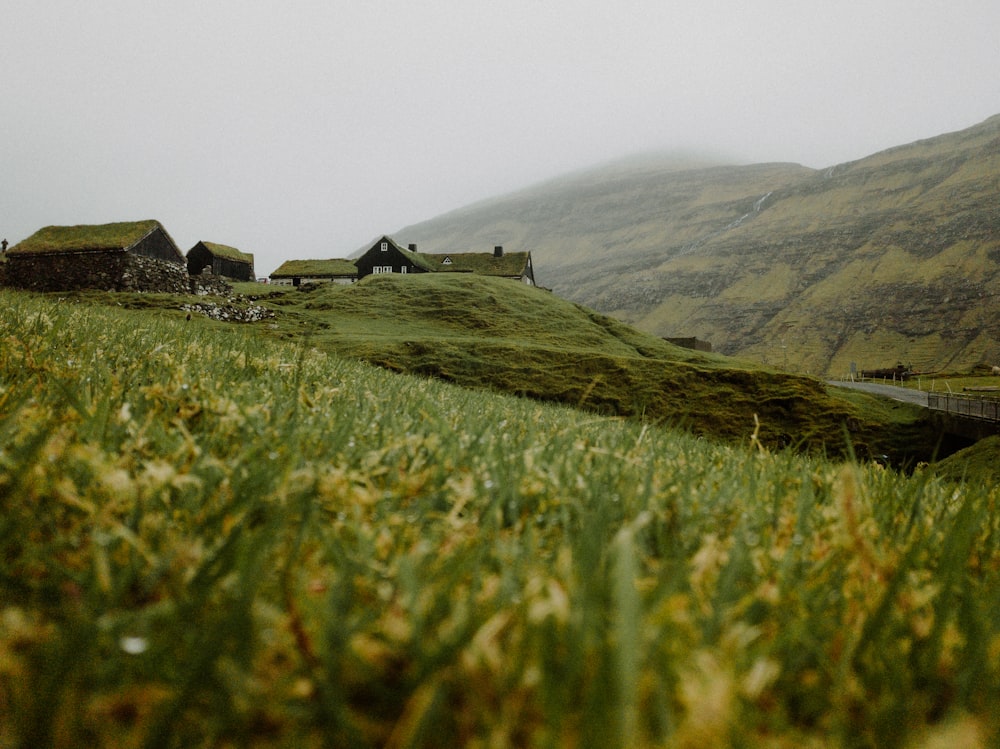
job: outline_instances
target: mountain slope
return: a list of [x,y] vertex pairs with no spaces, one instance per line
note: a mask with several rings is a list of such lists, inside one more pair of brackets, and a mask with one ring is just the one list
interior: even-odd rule
[[862,368],[890,366],[901,360],[925,371],[1000,362],[1000,317],[995,315],[1000,291],[1000,116],[966,130],[924,140],[820,171],[789,164],[693,167],[666,162],[624,163],[586,171],[460,210],[399,231],[399,238],[438,251],[501,244],[533,251],[538,281],[562,295],[661,336],[695,335],[712,342],[716,350],[816,374],[847,374],[852,361]]

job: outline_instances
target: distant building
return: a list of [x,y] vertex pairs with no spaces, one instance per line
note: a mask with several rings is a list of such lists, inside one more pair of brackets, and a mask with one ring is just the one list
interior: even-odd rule
[[297,286],[308,283],[327,283],[350,284],[358,279],[358,270],[353,261],[345,259],[330,259],[326,260],[290,260],[285,262],[274,271],[269,277],[271,284]]
[[155,220],[95,225],[51,226],[41,229],[6,252],[5,284],[36,291],[63,291],[84,289],[190,293],[190,284],[183,255],[162,225]]
[[188,273],[192,276],[197,276],[203,273],[207,268],[214,275],[237,281],[255,281],[253,254],[244,253],[232,247],[210,242],[200,241],[187,252],[187,265]]
[[495,246],[492,252],[469,252],[434,254],[418,252],[416,245],[411,244],[405,250],[388,236],[383,236],[355,262],[358,279],[374,274],[391,273],[407,274],[412,273],[441,272],[472,273],[512,279],[530,285],[535,285],[531,252],[505,252],[502,246]]

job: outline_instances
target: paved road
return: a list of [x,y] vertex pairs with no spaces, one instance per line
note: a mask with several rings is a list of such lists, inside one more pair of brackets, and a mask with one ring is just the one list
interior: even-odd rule
[[829,380],[828,384],[839,387],[861,390],[873,394],[926,407],[928,406],[928,397],[926,392],[898,386],[864,382],[837,381]]

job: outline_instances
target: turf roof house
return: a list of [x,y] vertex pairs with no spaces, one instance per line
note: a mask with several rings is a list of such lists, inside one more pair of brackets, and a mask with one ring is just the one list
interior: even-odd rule
[[329,259],[325,260],[290,260],[285,262],[274,271],[269,277],[271,284],[298,286],[308,283],[327,283],[350,284],[357,280],[358,272],[353,261],[342,259]]
[[252,254],[244,253],[232,247],[210,242],[200,241],[187,252],[187,267],[189,275],[196,276],[203,274],[207,268],[213,275],[220,276],[237,281],[252,281],[256,280],[254,272],[254,259]]
[[407,249],[402,248],[388,236],[384,236],[356,261],[358,279],[374,274],[389,273],[461,272],[508,278],[530,285],[535,285],[532,261],[530,252],[505,252],[502,246],[496,246],[492,253],[456,253],[434,254],[417,252],[416,245],[409,245]]
[[95,225],[59,226],[45,227],[7,251],[6,283],[11,286],[38,291],[59,291],[87,289],[181,293],[189,293],[191,289],[184,256],[161,224],[155,220]]

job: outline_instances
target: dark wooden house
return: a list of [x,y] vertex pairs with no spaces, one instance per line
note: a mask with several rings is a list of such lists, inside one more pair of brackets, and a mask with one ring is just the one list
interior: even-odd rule
[[188,273],[192,276],[197,276],[204,273],[207,268],[214,275],[237,281],[255,281],[254,262],[253,254],[249,254],[228,246],[210,242],[200,241],[187,252],[187,265]]
[[83,289],[98,289],[116,291],[153,291],[188,293],[190,288],[184,256],[161,224],[155,220],[96,225],[56,226],[45,227],[7,251],[6,283],[11,286],[40,291],[57,291]]
[[404,273],[447,272],[470,273],[508,278],[530,285],[535,285],[531,252],[505,252],[502,246],[495,246],[492,252],[430,253],[418,252],[416,245],[409,245],[405,250],[388,236],[384,236],[355,261],[358,278],[381,273]]
[[357,269],[358,279],[374,274],[393,273],[403,274],[433,272],[434,264],[417,252],[414,244],[405,250],[387,235],[377,241],[360,257],[354,263]]

